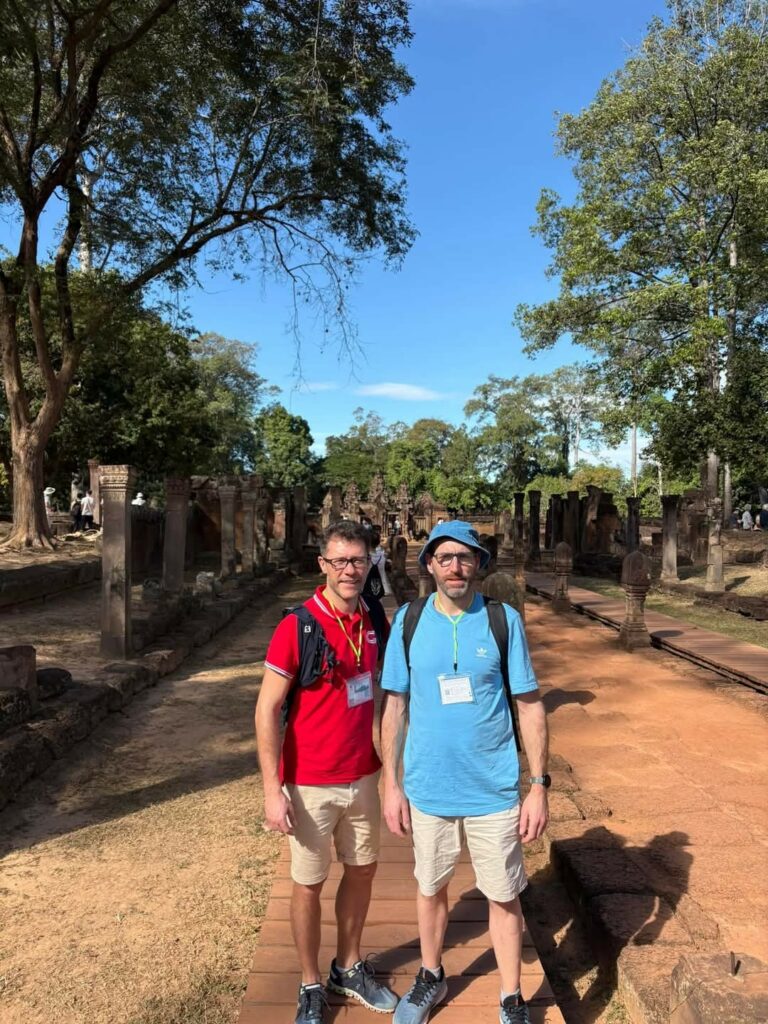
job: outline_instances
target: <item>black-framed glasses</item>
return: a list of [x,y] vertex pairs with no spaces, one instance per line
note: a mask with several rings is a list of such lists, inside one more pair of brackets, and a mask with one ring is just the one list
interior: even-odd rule
[[469,553],[438,553],[433,555],[433,558],[441,568],[448,568],[455,559],[462,568],[472,568],[475,564],[476,556]]
[[346,568],[348,565],[355,569],[359,570],[364,568],[370,564],[370,556],[357,556],[349,558],[341,557],[328,559],[321,555],[322,560],[336,571],[340,571]]

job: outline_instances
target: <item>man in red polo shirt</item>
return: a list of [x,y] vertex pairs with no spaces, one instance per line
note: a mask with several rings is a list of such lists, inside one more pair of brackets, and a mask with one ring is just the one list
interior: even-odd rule
[[[257,743],[264,787],[266,827],[289,835],[292,879],[291,924],[302,970],[296,1024],[322,1024],[326,1001],[319,966],[321,919],[320,894],[331,863],[331,841],[344,868],[336,896],[337,954],[331,965],[328,988],[354,998],[376,1012],[393,1013],[398,1000],[395,994],[375,980],[371,966],[361,959],[360,944],[379,852],[380,816],[378,775],[381,764],[373,746],[374,678],[381,655],[368,609],[360,596],[370,564],[370,533],[360,524],[344,520],[329,527],[323,537],[319,562],[327,580],[304,605],[321,625],[337,665],[308,686],[298,687],[299,648],[296,616],[287,615],[277,627],[268,649],[256,715]],[[280,733],[281,707],[290,693],[290,709],[283,739]]]

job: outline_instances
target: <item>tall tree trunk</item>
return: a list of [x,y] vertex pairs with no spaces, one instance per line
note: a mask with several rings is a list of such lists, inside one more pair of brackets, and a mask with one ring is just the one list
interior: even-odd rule
[[631,479],[633,496],[637,497],[637,424],[633,423],[631,429]]
[[732,487],[731,470],[730,463],[726,461],[723,467],[723,520],[725,525],[728,526],[733,509]]
[[12,442],[13,480],[13,528],[4,545],[10,547],[53,547],[54,543],[44,504],[43,460],[45,445],[34,430],[28,429],[21,432],[13,431]]
[[718,493],[719,461],[718,455],[713,451],[709,451],[707,458],[707,470],[706,487],[707,497],[710,499],[717,497]]

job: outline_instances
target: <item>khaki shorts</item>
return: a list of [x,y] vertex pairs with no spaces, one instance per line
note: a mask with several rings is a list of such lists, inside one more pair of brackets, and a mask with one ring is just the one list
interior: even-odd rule
[[501,903],[513,901],[527,885],[519,831],[520,804],[513,808],[482,816],[462,817],[441,817],[425,814],[412,805],[410,809],[415,857],[415,876],[421,893],[426,896],[434,895],[451,879],[460,854],[463,834],[466,839],[479,890],[489,899]]
[[352,783],[337,786],[286,784],[284,788],[293,805],[295,822],[293,835],[289,837],[291,852],[291,874],[294,881],[304,885],[313,885],[325,880],[331,863],[331,842],[335,846],[337,858],[342,863],[357,866],[367,865],[377,861],[380,841],[380,803],[378,787],[378,771]]

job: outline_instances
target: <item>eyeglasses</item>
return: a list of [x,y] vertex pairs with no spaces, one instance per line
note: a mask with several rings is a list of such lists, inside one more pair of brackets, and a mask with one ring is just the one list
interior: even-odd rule
[[461,568],[472,568],[475,564],[476,556],[468,553],[440,553],[433,555],[434,561],[442,568],[448,568],[455,559],[458,563]]
[[364,569],[370,562],[370,556],[346,558],[342,557],[338,558],[327,559],[322,556],[324,562],[332,567],[336,571],[340,571],[346,568],[348,565],[355,569]]

